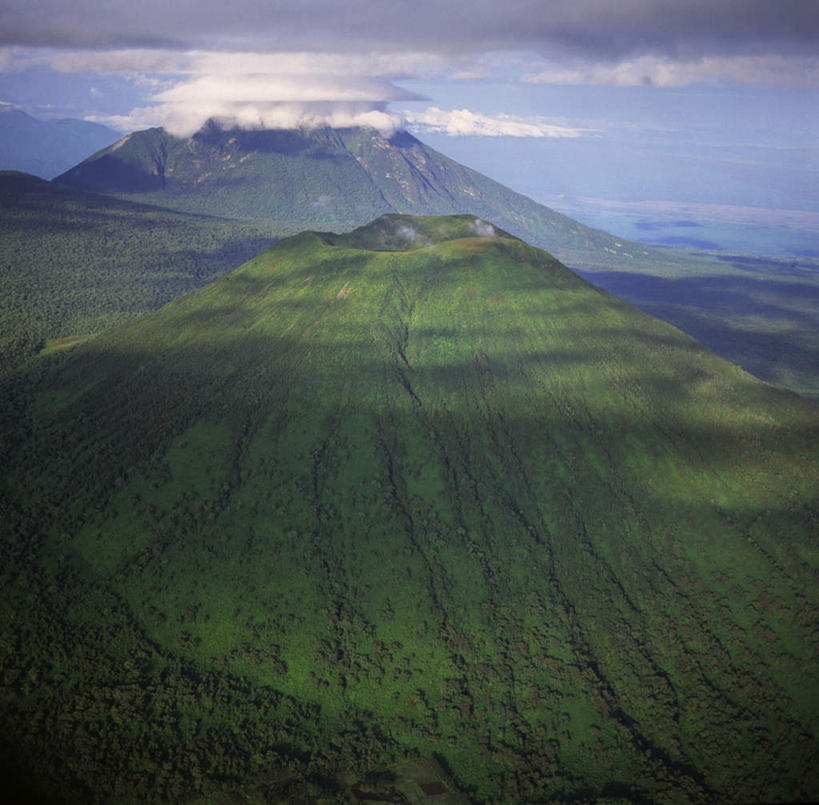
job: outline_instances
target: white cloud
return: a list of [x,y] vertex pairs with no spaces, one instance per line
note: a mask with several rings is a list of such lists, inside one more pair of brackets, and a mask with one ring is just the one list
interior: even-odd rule
[[568,67],[564,64],[546,63],[539,71],[523,76],[524,82],[572,85],[632,86],[646,85],[662,88],[680,87],[700,83],[726,83],[755,86],[790,86],[819,87],[819,58],[804,58],[794,59],[779,55],[743,56],[710,56],[689,60],[678,60],[656,55],[644,55],[610,64],[592,63],[579,63]]
[[401,222],[395,229],[396,236],[405,240],[414,245],[430,245],[430,241],[426,238],[413,226]]
[[448,77],[450,80],[459,81],[470,81],[485,80],[490,78],[490,72],[486,69],[464,69],[452,72]]
[[391,134],[401,123],[401,118],[385,110],[390,101],[415,100],[417,96],[396,86],[387,76],[389,70],[417,68],[430,71],[442,62],[422,54],[407,54],[390,60],[382,53],[365,56],[351,54],[189,52],[181,53],[130,50],[86,55],[87,59],[73,52],[51,56],[51,65],[65,71],[96,69],[102,72],[125,72],[130,69],[135,80],[145,70],[167,77],[145,86],[154,90],[145,105],[136,108],[126,115],[87,117],[125,131],[159,125],[180,136],[188,136],[197,130],[209,119],[216,118],[224,124],[252,128],[285,128],[303,126],[369,126]]
[[[489,66],[497,54],[555,60],[531,71],[532,80],[632,84],[649,80],[661,87],[690,81],[731,79],[750,84],[758,74],[763,82],[790,86],[816,85],[816,46],[819,24],[815,0],[550,0],[538,3],[531,0],[469,0],[378,0],[275,0],[235,0],[229,7],[211,0],[176,2],[165,0],[37,0],[4,0],[0,17],[0,43],[10,50],[46,55],[59,70],[87,71],[196,73],[197,59],[220,56],[232,72],[238,61],[258,62],[262,50],[270,61],[259,69],[265,73],[348,75],[480,78],[484,59]],[[643,62],[653,60],[667,65],[671,73]],[[0,66],[9,56],[0,48]],[[578,66],[564,66],[567,59],[575,59]],[[746,71],[742,58],[754,63]]]
[[580,137],[587,133],[585,130],[556,125],[547,121],[541,117],[523,117],[504,114],[489,115],[473,112],[467,109],[445,110],[432,106],[421,112],[405,111],[403,114],[407,127],[414,131],[423,132],[443,133],[452,136],[493,136],[571,138]]
[[[418,133],[431,132],[459,136],[576,138],[588,134],[590,130],[556,125],[538,117],[520,117],[503,114],[491,115],[476,113],[467,109],[443,110],[433,106],[419,112],[406,110],[399,114],[376,108],[373,101],[355,99],[368,94],[351,91],[346,93],[328,91],[320,84],[283,81],[274,85],[253,88],[246,85],[239,91],[223,78],[216,82],[200,81],[186,82],[153,97],[159,104],[133,109],[129,115],[109,116],[90,116],[85,118],[126,132],[161,125],[176,136],[189,136],[200,128],[207,119],[214,118],[224,125],[245,128],[349,127],[358,126],[374,128],[388,135],[402,127]],[[335,94],[341,99],[323,100],[319,98],[331,98]]]
[[497,236],[497,231],[493,225],[481,219],[477,219],[471,222],[471,227],[479,237],[489,238],[493,238]]
[[685,59],[656,55],[642,55],[613,62],[566,56],[561,62],[545,60],[530,53],[495,52],[445,53],[421,50],[398,52],[250,52],[194,50],[180,51],[158,47],[82,50],[13,47],[0,49],[0,67],[12,72],[43,64],[63,72],[93,72],[125,76],[145,99],[127,114],[90,116],[86,118],[126,131],[160,125],[179,135],[190,135],[210,118],[247,127],[338,126],[369,125],[389,133],[403,124],[418,134],[433,132],[456,136],[567,138],[584,136],[591,130],[561,125],[543,117],[477,113],[465,108],[444,110],[432,105],[422,111],[391,112],[400,102],[419,98],[397,85],[401,79],[475,81],[503,75],[507,81],[520,76],[528,83],[674,87],[708,81],[744,84],[793,85],[796,75],[802,85],[819,87],[819,58],[727,55]]
[[403,92],[386,81],[354,75],[342,77],[318,74],[311,75],[231,72],[233,73],[211,73],[180,82],[171,88],[154,95],[152,99],[164,104],[185,105],[208,105],[298,102],[304,103],[328,101],[376,103],[406,98],[408,93]]
[[389,136],[403,123],[400,116],[370,108],[368,104],[340,103],[232,103],[227,101],[220,104],[210,103],[201,105],[169,103],[137,108],[127,115],[91,115],[84,119],[113,127],[121,131],[131,131],[160,126],[176,136],[185,137],[192,135],[209,119],[215,119],[224,127],[236,126],[247,129],[310,128],[326,126],[337,128],[356,126],[374,128]]
[[134,109],[127,115],[91,114],[84,116],[84,120],[108,126],[118,131],[129,132],[162,125],[158,107],[139,107]]
[[8,69],[19,70],[38,65],[46,65],[62,72],[93,72],[124,75],[138,73],[197,76],[223,74],[361,76],[390,79],[409,76],[421,79],[432,79],[460,72],[466,74],[476,70],[476,58],[465,54],[443,55],[427,51],[343,53],[339,52],[289,51],[268,52],[217,50],[178,50],[158,48],[135,48],[106,50],[0,47],[0,66]]

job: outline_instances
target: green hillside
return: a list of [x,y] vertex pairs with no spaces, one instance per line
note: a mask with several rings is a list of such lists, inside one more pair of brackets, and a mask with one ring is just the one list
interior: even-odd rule
[[177,138],[158,128],[136,132],[87,159],[56,179],[59,183],[191,212],[245,219],[271,219],[283,234],[292,234],[307,227],[345,231],[385,213],[424,215],[473,214],[494,222],[514,234],[553,251],[568,254],[573,251],[609,256],[623,250],[612,236],[583,225],[529,199],[431,149],[405,131],[386,138],[374,129],[224,130],[212,123],[188,139]]
[[361,800],[436,801],[778,802],[817,799],[817,536],[819,408],[761,383],[675,329],[594,288],[542,252],[470,216],[429,220],[391,215],[347,236],[306,233],[280,241],[232,274],[52,360],[49,370],[7,389],[3,439],[0,679],[5,751],[21,789],[51,801],[185,801],[317,802]]
[[448,158],[403,131],[387,139],[372,129],[335,129],[258,131],[223,130],[212,124],[188,139],[177,139],[159,128],[134,133],[63,174],[58,182],[186,211],[244,219],[266,219],[276,233],[289,234],[305,229],[348,230],[386,212],[425,215],[474,214],[551,253],[598,285],[684,330],[722,355],[762,378],[819,398],[819,272],[816,261],[776,261],[726,255],[703,255],[680,249],[659,249],[617,238],[574,221]]
[[177,296],[201,286],[240,265],[271,242],[269,230],[259,225],[172,212],[61,187],[22,173],[0,171],[0,356],[0,373],[14,369],[41,352],[66,346],[156,309]]

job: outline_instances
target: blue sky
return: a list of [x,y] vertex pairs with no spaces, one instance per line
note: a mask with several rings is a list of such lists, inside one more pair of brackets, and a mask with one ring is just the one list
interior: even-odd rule
[[210,116],[244,126],[285,126],[303,124],[405,126],[434,147],[539,200],[591,217],[608,209],[608,223],[625,222],[624,204],[633,204],[634,225],[652,210],[675,218],[672,204],[689,205],[688,216],[731,217],[728,208],[781,211],[781,221],[800,222],[803,236],[814,224],[819,247],[819,4],[813,0],[528,0],[453,2],[370,0],[280,0],[274,7],[262,0],[238,0],[229,6],[206,0],[146,0],[138,4],[95,0],[6,0],[0,15],[0,98],[39,116],[71,116],[102,122],[124,131],[160,124],[179,134],[190,134]]

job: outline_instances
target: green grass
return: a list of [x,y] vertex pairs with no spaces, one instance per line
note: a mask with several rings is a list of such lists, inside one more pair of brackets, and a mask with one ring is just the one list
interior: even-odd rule
[[[808,665],[814,653],[818,409],[809,402],[761,383],[679,332],[585,283],[546,254],[508,236],[476,237],[474,218],[387,218],[348,236],[305,234],[281,241],[230,275],[142,319],[82,344],[27,380],[39,406],[8,413],[3,566],[11,609],[2,670],[34,669],[35,682],[15,674],[2,702],[10,734],[44,760],[49,779],[115,802],[126,791],[168,801],[235,791],[287,801],[289,778],[313,787],[311,797],[339,798],[370,771],[399,771],[419,756],[472,800],[509,802],[613,796],[658,801],[807,799],[819,792],[813,765],[819,697]],[[64,722],[57,718],[65,698],[90,701]],[[95,720],[109,705],[115,689],[121,721]],[[33,724],[53,723],[46,748]]]
[[[101,151],[59,178],[60,182],[178,211],[254,222],[279,235],[291,235],[306,228],[345,231],[384,213],[443,216],[472,213],[549,252],[599,286],[684,330],[723,356],[761,378],[815,398],[819,393],[819,284],[816,260],[768,259],[736,254],[710,254],[675,248],[657,248],[613,236],[555,212],[434,151],[405,132],[386,139],[372,129],[228,132],[211,126],[187,140],[175,138],[158,128],[133,134],[126,143]],[[366,230],[369,239],[358,244],[369,249],[383,249],[383,226]]]

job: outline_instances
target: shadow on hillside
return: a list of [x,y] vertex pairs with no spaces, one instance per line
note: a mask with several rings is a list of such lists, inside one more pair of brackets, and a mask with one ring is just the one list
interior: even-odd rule
[[303,155],[320,159],[351,159],[350,155],[338,153],[337,136],[331,129],[325,138],[315,133],[308,134],[297,130],[280,129],[274,130],[222,130],[217,127],[204,129],[193,136],[194,140],[219,147],[229,140],[238,142],[239,151],[250,152],[256,151],[291,156]]
[[788,282],[756,277],[731,276],[672,279],[618,272],[580,273],[590,282],[686,332],[727,359],[740,365],[765,380],[781,382],[790,372],[816,382],[819,371],[819,315],[809,310],[819,311],[819,286],[814,282]]
[[[550,351],[527,342],[525,331],[482,322],[459,339],[445,329],[407,328],[388,300],[373,327],[336,321],[331,329],[311,328],[323,308],[344,311],[332,301],[311,304],[299,326],[265,336],[229,305],[175,317],[176,333],[192,328],[198,340],[160,350],[146,341],[150,328],[124,329],[82,347],[34,384],[34,431],[9,462],[20,498],[12,500],[17,562],[42,535],[43,554],[59,553],[58,566],[124,596],[123,608],[163,647],[162,628],[144,616],[148,610],[175,620],[184,641],[164,648],[179,656],[194,656],[193,633],[208,635],[212,626],[196,622],[213,597],[232,614],[226,647],[238,642],[249,656],[261,646],[310,645],[309,670],[341,684],[324,693],[307,682],[291,700],[325,702],[361,693],[368,709],[386,702],[380,667],[394,662],[369,647],[400,608],[372,604],[370,593],[409,601],[401,641],[419,641],[449,668],[462,709],[452,719],[488,733],[470,708],[485,700],[508,722],[527,706],[521,687],[537,692],[530,704],[561,719],[570,703],[593,696],[593,723],[612,718],[622,739],[666,774],[693,775],[700,754],[681,745],[680,719],[692,713],[719,738],[708,750],[718,770],[738,763],[775,781],[783,775],[769,758],[806,759],[815,744],[801,739],[808,718],[791,696],[805,670],[813,624],[804,593],[815,577],[806,557],[815,529],[819,408],[752,379],[668,329],[585,327]],[[434,671],[412,667],[404,678],[413,698],[397,712],[410,718],[443,689]],[[520,733],[504,744],[503,763],[517,765],[552,737],[517,722]],[[233,311],[237,332],[226,344],[206,337]],[[52,589],[81,597],[85,590],[58,574]],[[753,740],[769,766],[734,755]],[[300,591],[316,592],[317,612],[301,609]],[[565,716],[560,741],[573,745],[567,729],[588,731]],[[387,709],[376,711],[379,728],[399,725]],[[217,673],[252,672],[226,658]],[[252,688],[242,675],[237,700],[246,701]],[[108,567],[96,563],[111,546],[118,551]],[[141,705],[128,718],[151,725]],[[318,711],[293,723],[323,724]],[[374,675],[357,675],[350,658]],[[272,710],[263,734],[269,746]]]
[[[255,328],[247,310],[240,321],[232,305],[195,312],[191,324],[197,340],[183,345],[128,343],[128,328],[120,329],[117,340],[96,339],[67,357],[60,369],[37,383],[39,399],[68,394],[68,404],[49,413],[35,426],[40,446],[23,441],[24,451],[15,458],[30,468],[44,468],[43,479],[54,469],[67,495],[71,487],[88,488],[90,472],[103,488],[166,449],[172,440],[201,418],[228,421],[235,432],[252,432],[270,417],[280,418],[284,428],[301,419],[318,445],[327,438],[321,421],[360,416],[377,428],[390,416],[400,430],[426,432],[431,456],[446,439],[480,456],[481,433],[504,445],[496,459],[503,465],[512,456],[563,454],[585,478],[601,473],[638,479],[641,461],[653,467],[663,454],[699,473],[762,479],[769,465],[806,468],[819,436],[817,408],[807,401],[754,380],[697,346],[667,334],[602,328],[579,335],[574,345],[544,352],[525,345],[518,330],[475,332],[453,343],[433,331],[411,332],[407,338],[387,320],[362,332],[333,319],[334,341],[326,341],[326,331],[314,328],[312,312],[291,336],[263,336]],[[216,332],[232,336],[223,342],[206,336]],[[187,330],[183,316],[177,318],[180,334]],[[737,486],[729,496],[745,499]]]
[[[716,255],[716,259],[725,263],[729,263],[735,268],[748,272],[762,274],[770,281],[771,275],[782,276],[807,277],[815,278],[819,272],[819,266],[816,262],[802,263],[798,260],[787,261],[779,259],[738,255]],[[804,255],[809,258],[816,255]]]
[[800,311],[815,301],[815,308],[819,311],[819,284],[815,282],[786,282],[773,280],[769,274],[764,278],[735,276],[667,278],[622,272],[577,272],[595,285],[640,307],[661,303],[695,307],[703,310],[738,316],[786,317],[799,324],[816,326],[816,316]]

